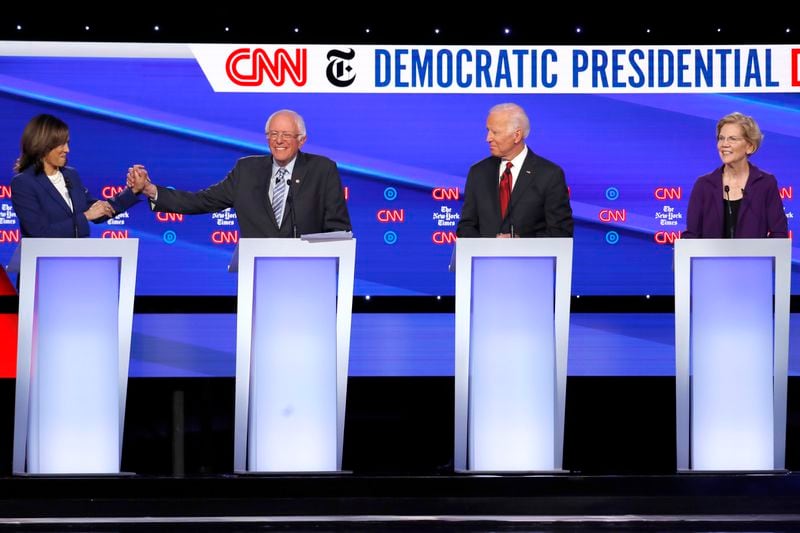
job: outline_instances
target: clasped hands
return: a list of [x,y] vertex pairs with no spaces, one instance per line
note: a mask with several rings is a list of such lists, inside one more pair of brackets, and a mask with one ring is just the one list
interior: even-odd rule
[[147,171],[143,165],[139,164],[135,164],[131,167],[129,167],[126,179],[126,185],[135,194],[143,193],[151,199],[155,197],[157,192],[157,188],[151,182]]

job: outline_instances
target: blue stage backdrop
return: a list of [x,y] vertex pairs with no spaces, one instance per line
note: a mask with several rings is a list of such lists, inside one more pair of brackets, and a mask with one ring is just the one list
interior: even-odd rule
[[[463,78],[474,85],[459,90],[406,88],[403,69],[376,71],[374,92],[313,92],[311,74],[307,86],[295,88],[287,77],[282,92],[215,92],[197,60],[181,46],[87,44],[72,47],[43,43],[0,45],[0,158],[6,169],[0,176],[0,262],[7,263],[19,237],[8,188],[23,126],[35,113],[53,113],[71,126],[70,165],[76,167],[92,193],[105,197],[122,187],[129,164],[146,164],[155,183],[194,191],[222,179],[239,157],[266,152],[263,126],[268,115],[281,108],[295,109],[305,117],[309,131],[305,151],[327,155],[339,163],[357,241],[356,295],[453,295],[455,278],[447,271],[469,166],[489,154],[484,135],[487,110],[494,104],[510,100],[524,106],[533,122],[528,144],[537,153],[560,164],[565,170],[576,220],[573,294],[590,295],[672,295],[672,243],[685,227],[686,208],[694,179],[720,165],[714,136],[717,118],[736,110],[756,117],[767,136],[753,162],[777,176],[793,229],[793,191],[800,169],[800,93],[777,92],[760,47],[760,78],[727,94],[686,90],[678,86],[605,90],[603,77],[584,75],[577,89],[548,92],[541,86],[517,91],[481,88],[481,76]],[[141,238],[138,295],[234,295],[236,278],[225,270],[239,232],[234,212],[191,216],[154,214],[145,202],[106,224],[93,227],[93,236]],[[406,57],[372,52],[383,61]],[[793,291],[800,291],[796,272]]]

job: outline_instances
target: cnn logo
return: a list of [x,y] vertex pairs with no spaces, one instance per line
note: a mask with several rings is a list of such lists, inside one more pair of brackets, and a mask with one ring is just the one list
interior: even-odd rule
[[283,86],[288,76],[298,88],[305,85],[307,81],[307,48],[295,49],[294,59],[285,48],[277,48],[271,57],[263,48],[239,48],[228,56],[225,67],[227,76],[234,84],[242,86],[259,86],[263,84],[265,75],[273,85],[279,87]]

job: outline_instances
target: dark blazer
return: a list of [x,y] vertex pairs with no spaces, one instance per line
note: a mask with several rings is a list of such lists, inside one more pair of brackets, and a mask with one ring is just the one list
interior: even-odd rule
[[510,200],[510,207],[505,219],[501,220],[499,197],[499,172],[501,159],[493,156],[486,158],[471,167],[466,181],[463,206],[457,230],[457,237],[494,237],[500,233],[509,233],[512,221],[518,237],[572,237],[574,223],[563,170],[556,164],[538,156],[529,150],[518,176]]
[[[203,190],[196,192],[187,192],[158,187],[158,196],[152,208],[156,211],[190,214],[211,213],[233,207],[236,211],[242,238],[263,238],[292,237],[291,211],[288,203],[284,210],[282,225],[278,228],[268,195],[273,163],[271,156],[250,156],[239,159],[234,167],[223,180]],[[338,170],[334,161],[322,156],[303,153],[297,153],[290,184],[297,235],[342,230],[351,231],[351,223]]]
[[[64,199],[46,175],[42,172],[37,173],[33,165],[12,178],[11,185],[13,207],[20,224],[22,237],[70,238],[76,236],[76,228],[78,237],[88,237],[90,233],[88,222],[83,213],[97,201],[84,186],[76,170],[70,167],[63,167],[61,171],[67,183],[70,196],[74,209],[74,214]],[[116,213],[121,213],[137,203],[139,199],[130,189],[126,188],[109,201]],[[102,217],[91,222],[100,223],[106,221],[109,217]]]
[[[788,225],[775,176],[769,174],[750,163],[750,172],[739,209],[735,231],[735,238],[764,238],[769,237],[784,238],[788,237]],[[723,166],[714,171],[697,179],[693,187],[689,202],[687,214],[687,229],[681,233],[681,238],[724,238],[724,210],[722,177]]]

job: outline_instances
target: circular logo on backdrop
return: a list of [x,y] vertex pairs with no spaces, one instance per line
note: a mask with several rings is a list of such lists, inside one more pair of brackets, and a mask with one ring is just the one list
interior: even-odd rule
[[384,242],[387,244],[392,245],[396,243],[398,239],[398,237],[397,233],[391,230],[390,230],[384,233]]
[[397,198],[398,194],[397,190],[393,187],[387,187],[384,191],[384,198],[389,201],[393,201]]

